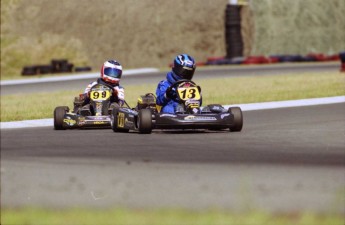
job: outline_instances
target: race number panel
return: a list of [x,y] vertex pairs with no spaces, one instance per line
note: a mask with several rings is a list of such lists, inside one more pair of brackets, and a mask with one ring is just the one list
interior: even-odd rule
[[91,99],[95,101],[100,100],[107,100],[110,96],[111,95],[110,91],[105,90],[101,91],[102,90],[98,91],[91,91],[90,96]]
[[178,90],[178,92],[180,99],[185,100],[191,99],[195,100],[199,100],[200,98],[200,93],[198,88],[196,87],[189,87],[185,88],[183,87],[179,87]]

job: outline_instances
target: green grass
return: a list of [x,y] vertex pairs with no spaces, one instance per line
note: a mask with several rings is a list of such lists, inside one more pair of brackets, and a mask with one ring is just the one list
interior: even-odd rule
[[[199,80],[196,82],[202,87],[203,99],[203,105],[214,103],[225,104],[235,104],[274,101],[299,99],[345,95],[345,75],[339,72],[328,72],[324,73],[307,73],[295,75],[244,77],[215,79]],[[81,89],[72,91],[45,93],[22,95],[15,95],[1,96],[1,121],[12,121],[47,118],[53,118],[54,107],[64,105],[72,107],[74,96],[76,96],[81,92],[83,87],[75,87]],[[149,85],[132,85],[125,87],[126,93],[126,99],[130,106],[134,107],[139,95],[149,92],[155,92],[157,83]]]
[[35,208],[21,208],[19,209],[2,209],[1,224],[6,225],[6,224],[45,225],[58,225],[62,224],[67,225],[91,225],[95,224],[104,225],[131,225],[159,225],[163,224],[172,225],[184,224],[213,225],[221,224],[232,225],[292,225],[343,225],[345,217],[341,215],[329,214],[320,215],[308,212],[289,214],[271,214],[259,211],[253,211],[245,213],[234,213],[223,210],[202,210],[196,211],[184,209],[92,209],[67,209],[59,210]]
[[249,103],[286,100],[302,99],[306,98],[325,97],[343,95],[345,95],[345,78],[344,74],[336,72],[334,73],[307,73],[294,75],[246,77],[230,79],[218,79],[213,81],[205,80],[198,83],[203,87],[203,94],[206,104],[214,102],[218,102],[222,104],[228,104]]

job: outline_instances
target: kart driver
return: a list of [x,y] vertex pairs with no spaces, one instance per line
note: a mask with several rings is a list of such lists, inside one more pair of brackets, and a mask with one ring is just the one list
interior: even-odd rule
[[[100,79],[99,77],[96,81],[95,81],[89,84],[86,88],[84,92],[84,94],[80,94],[79,99],[77,96],[74,102],[74,112],[77,112],[78,108],[82,106],[85,106],[89,103],[90,99],[89,95],[90,93],[91,88],[95,85],[99,84],[103,84],[112,87],[114,91],[110,101],[113,103],[117,103],[121,107],[124,103],[124,88],[121,86],[119,84],[122,74],[122,67],[120,63],[115,60],[109,60],[105,62],[104,63],[101,69]],[[115,105],[113,104],[112,103],[111,107]]]
[[156,91],[156,97],[157,95],[156,101],[157,105],[162,106],[161,113],[167,113],[174,114],[178,109],[177,94],[176,90],[172,89],[172,84],[180,80],[184,79],[191,80],[194,74],[196,67],[195,60],[190,56],[186,54],[181,54],[176,56],[173,63],[172,71],[168,72],[166,76],[166,80],[161,81],[158,85]]

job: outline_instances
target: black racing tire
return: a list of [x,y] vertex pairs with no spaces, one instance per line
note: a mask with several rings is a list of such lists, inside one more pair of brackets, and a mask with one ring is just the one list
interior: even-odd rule
[[137,124],[139,133],[144,134],[150,134],[152,131],[152,113],[150,109],[141,109],[139,112],[137,119]]
[[118,110],[114,108],[112,111],[111,120],[111,127],[113,131],[114,132],[118,132],[117,125],[117,116]]
[[37,70],[38,74],[49,74],[53,73],[53,66],[51,65],[39,65],[38,67],[37,65]]
[[230,132],[240,132],[242,130],[243,126],[243,116],[242,111],[240,107],[230,107],[228,110],[229,113],[233,114],[234,118],[234,124],[229,128],[230,130]]
[[91,67],[87,66],[83,67],[75,67],[74,70],[76,72],[81,72],[90,71],[93,69]]
[[63,128],[63,123],[64,115],[69,111],[69,107],[67,106],[58,106],[60,107],[56,107],[54,111],[54,129],[57,130],[65,130],[64,126]]
[[37,73],[37,66],[25,66],[25,68],[24,66],[21,74],[24,76],[31,75],[36,75]]
[[118,107],[114,107],[116,108],[113,108],[112,113],[112,118],[111,127],[114,133],[115,132],[121,132],[125,133],[129,132],[129,129],[119,128],[118,127],[118,112],[119,108]]

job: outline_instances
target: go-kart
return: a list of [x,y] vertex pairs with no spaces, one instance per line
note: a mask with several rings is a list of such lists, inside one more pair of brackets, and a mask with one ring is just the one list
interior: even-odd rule
[[180,80],[172,85],[171,88],[178,94],[175,97],[179,103],[174,114],[162,113],[160,111],[160,106],[156,105],[155,96],[151,93],[142,96],[138,99],[138,103],[135,109],[121,108],[114,109],[112,113],[111,126],[114,132],[133,130],[139,131],[139,133],[151,133],[153,129],[197,129],[220,130],[228,129],[232,132],[238,132],[242,130],[243,120],[242,110],[238,107],[230,107],[229,109],[225,109],[222,105],[216,104],[207,105],[206,107],[201,107],[201,96],[200,92],[201,88],[192,81],[188,80]]
[[111,124],[111,111],[115,108],[120,106],[116,103],[111,103],[110,99],[112,96],[114,91],[112,87],[102,84],[97,84],[91,88],[89,97],[90,99],[90,103],[83,106],[81,101],[78,102],[78,97],[75,98],[75,107],[71,113],[68,106],[59,106],[55,108],[54,113],[54,128],[57,130],[71,129],[80,128],[110,128]]

